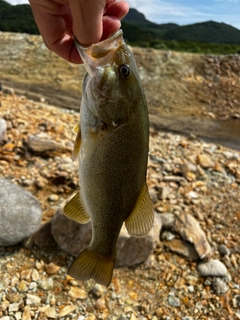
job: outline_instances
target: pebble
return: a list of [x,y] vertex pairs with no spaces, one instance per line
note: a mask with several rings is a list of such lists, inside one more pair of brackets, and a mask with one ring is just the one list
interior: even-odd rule
[[31,277],[33,281],[37,282],[39,280],[40,276],[38,270],[34,268],[32,272],[32,273]]
[[5,120],[5,119],[0,118],[0,143],[5,139],[7,128],[7,124]]
[[181,306],[180,299],[177,297],[171,294],[169,294],[168,298],[168,302],[171,306],[175,307],[179,307]]
[[106,294],[107,288],[105,286],[98,284],[97,284],[93,287],[92,291],[94,295],[98,298],[100,298],[105,292]]
[[16,302],[14,303],[13,303],[8,306],[8,311],[11,312],[15,312],[19,311],[20,304],[23,302]]
[[41,302],[41,298],[38,296],[30,294],[25,295],[27,296],[26,303],[28,305],[39,305]]
[[31,320],[31,315],[30,306],[25,306],[24,309],[22,316],[22,320]]
[[170,213],[162,213],[164,214],[160,214],[160,216],[162,223],[163,229],[169,229],[173,228],[176,218],[176,216],[174,214]]
[[105,298],[102,297],[102,298],[97,299],[95,305],[95,306],[98,310],[102,310],[106,309],[106,303]]
[[190,243],[186,241],[179,239],[172,239],[174,240],[167,241],[163,241],[164,246],[165,246],[174,252],[182,255],[186,258],[191,261],[194,261],[199,259],[199,255],[198,254],[194,248],[194,246]]
[[227,284],[222,278],[218,277],[214,277],[213,280],[213,289],[216,294],[219,295],[219,296],[224,294],[228,292],[229,288],[229,286]]
[[27,289],[34,291],[36,291],[37,287],[37,283],[36,282],[32,282],[29,284],[29,288]]
[[51,275],[58,273],[58,272],[60,269],[61,268],[52,262],[50,263],[45,265],[45,269],[48,274]]
[[50,137],[46,134],[42,132],[40,134],[34,135],[30,135],[28,136],[28,140],[25,142],[27,147],[32,153],[43,156],[47,156],[52,157],[65,152],[69,149],[62,145],[62,144],[50,139]]
[[57,194],[53,194],[49,196],[48,199],[50,202],[57,202],[59,200],[59,196]]
[[19,293],[17,293],[9,292],[6,297],[8,301],[10,301],[12,303],[20,302],[22,299]]
[[83,300],[87,298],[87,292],[84,290],[78,287],[71,287],[69,291],[68,292],[69,296],[70,296],[76,299],[81,299]]
[[200,164],[201,167],[204,168],[211,168],[215,165],[214,164],[211,158],[207,155],[203,154],[199,154],[197,157],[197,163]]
[[26,281],[23,280],[19,282],[17,286],[18,287],[18,291],[21,292],[26,292],[28,290],[28,286]]
[[225,266],[222,262],[218,260],[213,259],[206,262],[200,262],[197,267],[197,268],[199,272],[202,276],[209,276],[222,277],[226,277],[228,276],[228,272],[226,267]]
[[38,286],[42,289],[46,291],[53,290],[53,279],[51,278],[47,278],[43,279],[39,281],[38,282]]
[[65,307],[61,309],[60,314],[59,312],[60,317],[64,317],[69,314],[73,312],[75,309],[76,311],[77,306],[75,305],[69,305],[65,306]]
[[230,255],[230,251],[225,245],[221,244],[222,245],[219,245],[218,249],[219,253],[223,256],[227,255],[228,257]]
[[56,309],[54,307],[50,307],[43,313],[45,314],[47,318],[54,319],[58,318],[57,317]]

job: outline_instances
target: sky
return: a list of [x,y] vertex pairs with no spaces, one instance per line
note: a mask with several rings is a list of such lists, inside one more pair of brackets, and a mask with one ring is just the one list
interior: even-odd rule
[[[240,29],[240,0],[168,0],[127,0],[131,8],[135,8],[145,15],[146,19],[159,24],[172,22],[181,25],[189,24],[211,20],[218,22],[223,22],[231,25],[239,29]],[[28,3],[28,0],[6,0],[13,5],[18,4]]]

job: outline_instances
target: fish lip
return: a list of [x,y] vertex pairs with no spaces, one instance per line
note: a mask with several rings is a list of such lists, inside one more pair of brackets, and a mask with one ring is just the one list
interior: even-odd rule
[[108,38],[104,40],[92,45],[87,47],[82,45],[81,42],[80,44],[74,35],[74,39],[75,45],[87,71],[91,77],[94,77],[96,73],[96,69],[100,67],[102,67],[107,64],[108,61],[110,60],[109,55],[111,52],[115,52],[124,41],[122,36],[123,32],[120,28],[118,31]]
[[95,46],[103,45],[104,47],[107,43],[111,44],[112,43],[114,39],[118,38],[119,36],[123,34],[123,33],[122,29],[119,29],[118,31],[108,38],[104,40],[97,43],[92,44],[92,45],[87,47],[83,45],[77,40],[75,36],[74,35],[75,46],[76,44],[78,50],[78,48],[82,50],[87,50],[92,47]]

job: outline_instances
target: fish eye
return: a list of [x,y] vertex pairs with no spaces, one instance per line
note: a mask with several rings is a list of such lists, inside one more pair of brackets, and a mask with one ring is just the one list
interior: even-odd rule
[[130,76],[131,72],[129,65],[125,64],[121,65],[120,64],[118,71],[119,69],[119,75],[123,78],[128,78]]

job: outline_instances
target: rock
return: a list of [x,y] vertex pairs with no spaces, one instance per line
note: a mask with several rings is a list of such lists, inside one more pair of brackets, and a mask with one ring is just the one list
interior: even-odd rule
[[162,241],[167,240],[165,241],[170,241],[176,238],[176,235],[173,233],[169,231],[163,231],[160,236],[160,238]]
[[160,214],[163,229],[172,229],[174,225],[176,217],[174,214],[170,213],[162,213],[164,214]]
[[230,251],[225,245],[221,244],[222,245],[219,245],[218,249],[219,253],[223,256],[227,255],[228,257],[230,255]]
[[[123,225],[117,244],[117,255],[115,265],[116,267],[131,266],[142,262],[146,260],[154,247],[155,247],[159,240],[159,236],[161,227],[161,222],[160,215],[156,214],[154,226],[151,232],[145,237],[131,237]],[[91,223],[83,224],[79,224],[65,217],[60,210],[58,211],[53,218],[52,223],[52,235],[62,250],[76,257],[85,249],[90,242],[92,234]]]
[[25,292],[29,289],[28,288],[26,281],[23,281],[23,280],[19,282],[18,283],[17,287],[19,292]]
[[45,269],[48,274],[51,275],[58,273],[58,272],[60,269],[60,267],[54,263],[52,262],[50,263],[46,265],[45,264]]
[[53,236],[51,232],[52,226],[51,221],[50,221],[46,223],[36,232],[36,233],[33,237],[33,241],[35,245],[42,249],[46,249],[51,250],[55,247],[57,246],[57,245]]
[[161,227],[162,229],[162,224],[161,219],[159,214],[155,214],[154,224],[152,229],[149,234],[145,237],[134,237],[130,236],[126,229],[124,224],[122,228],[118,239],[116,249],[117,247],[117,254],[115,264],[116,267],[132,266],[143,262],[147,259],[151,252],[156,246],[159,241],[160,233]]
[[228,285],[227,284],[222,278],[218,277],[214,277],[213,282],[213,289],[216,294],[220,296],[221,295],[226,294],[229,289]]
[[40,280],[38,283],[39,287],[44,290],[46,291],[53,290],[53,279],[51,278],[47,278]]
[[95,305],[95,306],[97,310],[102,310],[106,309],[106,302],[104,297],[97,299]]
[[210,258],[212,253],[211,252],[211,248],[206,238],[206,236],[199,224],[195,218],[189,214],[185,213],[187,212],[182,212],[177,216],[174,225],[173,230],[179,234],[182,238],[184,240],[186,240],[193,244],[196,251],[201,259],[208,258]]
[[20,302],[17,303],[16,301],[15,303],[11,303],[8,308],[8,311],[11,312],[15,312],[19,311],[19,308],[22,303]]
[[5,141],[5,137],[7,129],[7,124],[5,120],[0,118],[0,144],[4,139]]
[[197,163],[203,168],[211,168],[215,165],[214,164],[210,157],[204,154],[199,154],[197,157]]
[[180,239],[175,239],[168,241],[164,241],[163,244],[172,251],[182,255],[186,258],[191,261],[194,261],[199,259],[199,255],[198,254],[191,243],[184,241]]
[[88,296],[86,291],[78,287],[76,287],[72,286],[68,293],[69,295],[70,296],[76,299],[82,299],[82,300],[87,298],[87,296]]
[[73,312],[77,307],[76,305],[68,305],[66,306],[62,309],[61,310],[59,316],[60,314],[60,318],[65,316]]
[[84,250],[90,242],[92,234],[91,227],[91,223],[83,224],[79,224],[72,220],[71,220],[64,216],[61,210],[57,211],[52,220],[51,232],[55,240],[61,249],[70,254],[76,257],[80,254],[80,252]]
[[60,143],[57,142],[50,139],[46,134],[42,133],[41,133],[37,135],[29,135],[27,141],[25,141],[25,144],[28,149],[35,154],[37,154],[43,156],[55,156],[63,153],[67,151],[71,151],[71,150]]
[[24,310],[22,316],[22,320],[31,320],[31,314],[30,305],[29,307],[28,305],[24,307]]
[[174,307],[179,307],[181,306],[180,299],[177,297],[171,294],[169,294],[168,299],[169,306],[170,305]]
[[48,198],[49,201],[52,202],[57,202],[59,200],[59,196],[56,194],[51,194]]
[[41,298],[35,295],[31,294],[27,294],[26,305],[39,305],[41,302]]
[[0,217],[1,215],[0,224],[0,246],[7,246],[16,244],[34,234],[39,228],[41,224],[42,216],[42,212],[40,204],[36,198],[30,193],[26,191],[22,188],[14,184],[8,180],[0,178]]
[[202,262],[198,264],[197,268],[199,272],[202,276],[209,276],[222,277],[226,277],[228,276],[228,272],[227,269],[223,263],[218,260],[213,259],[206,262]]
[[56,309],[54,307],[50,307],[43,313],[45,314],[47,318],[54,319],[58,318],[57,317]]

